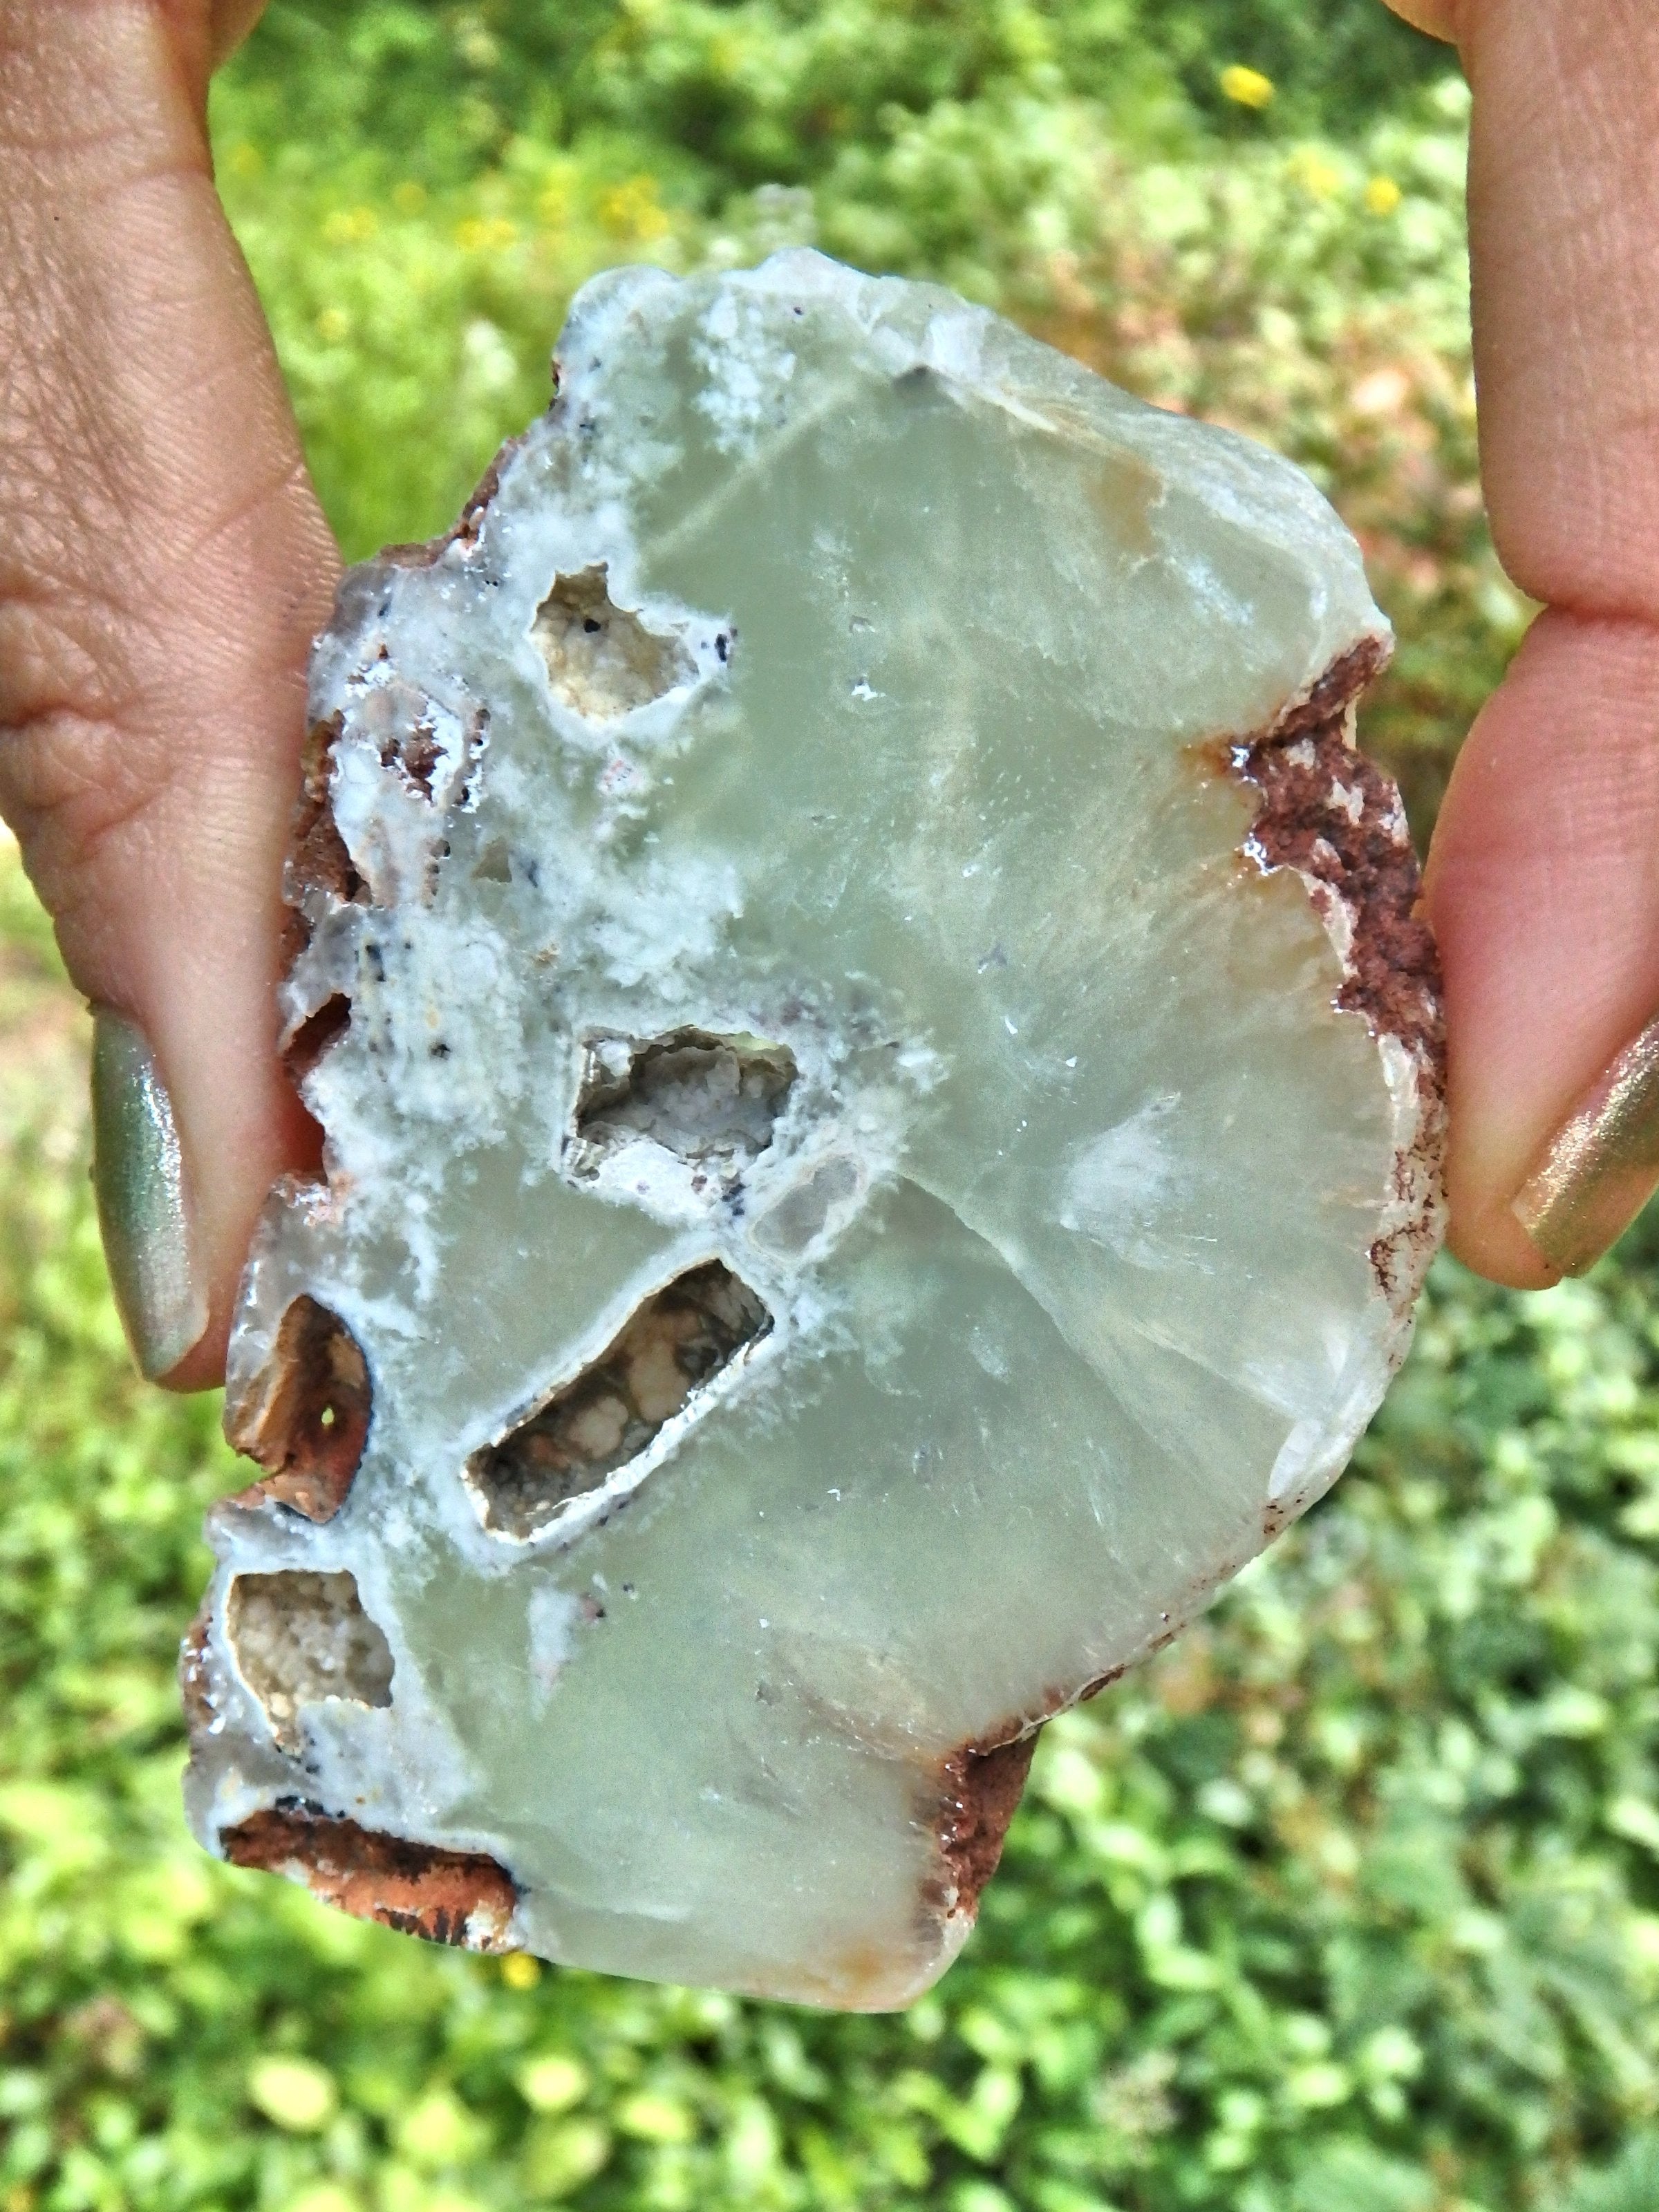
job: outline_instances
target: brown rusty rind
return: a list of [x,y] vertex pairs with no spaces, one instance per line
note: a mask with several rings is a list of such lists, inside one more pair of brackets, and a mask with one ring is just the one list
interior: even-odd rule
[[1191,1590],[1186,1611],[1164,1616],[1165,1625],[1132,1657],[1092,1674],[1078,1684],[1053,1686],[1028,1710],[947,1756],[933,1771],[931,1820],[942,1863],[923,1893],[926,1912],[934,1922],[976,1912],[979,1898],[1000,1863],[1008,1828],[1020,1802],[1040,1735],[1048,1720],[1091,1699],[1172,1643],[1218,1583],[1227,1581],[1245,1562],[1241,1557]]
[[1229,741],[1219,749],[1226,773],[1255,795],[1258,805],[1243,851],[1264,873],[1288,866],[1300,874],[1342,960],[1345,973],[1333,1003],[1364,1018],[1373,1037],[1394,1039],[1413,1066],[1418,1097],[1410,1137],[1396,1152],[1389,1194],[1395,1218],[1370,1249],[1376,1285],[1402,1320],[1408,1312],[1440,1236],[1440,1164],[1444,1136],[1446,1060],[1437,949],[1420,908],[1420,873],[1396,787],[1352,742],[1353,707],[1389,657],[1385,641],[1369,637],[1337,659],[1304,697],[1291,705],[1266,733]]
[[980,1908],[980,1893],[998,1869],[1011,1821],[1020,1806],[1020,1797],[1042,1729],[1034,1727],[1003,1743],[968,1743],[946,1755],[931,1772],[926,1817],[939,1850],[936,1869],[922,1888],[922,1917],[932,1928],[973,1919]]
[[288,1805],[254,1814],[222,1833],[223,1854],[233,1864],[275,1873],[308,1887],[321,1900],[345,1912],[436,1942],[479,1952],[501,1953],[515,1948],[509,1932],[518,1898],[517,1886],[499,1863],[484,1854],[444,1850],[390,1835],[305,1806]]
[[328,1522],[342,1507],[365,1451],[373,1412],[372,1389],[364,1355],[340,1317],[307,1295],[292,1302],[283,1316],[269,1360],[252,1386],[225,1407],[225,1431],[234,1449],[268,1469],[267,1475],[230,1501],[249,1508],[274,1500],[318,1522]]
[[298,1088],[349,1026],[352,1009],[349,996],[337,991],[293,1030],[282,1050],[281,1060],[290,1083]]
[[939,1917],[973,1916],[980,1896],[1000,1863],[1006,1832],[1021,1797],[1040,1730],[1035,1729],[1009,1741],[986,1747],[967,1744],[941,1761],[937,1778],[938,1796],[934,1825],[942,1865],[927,1902]]
[[[1348,973],[1336,997],[1340,1006],[1364,1015],[1373,1032],[1397,1036],[1443,1084],[1445,1046],[1439,1006],[1440,974],[1435,939],[1419,910],[1421,879],[1395,782],[1356,748],[1349,732],[1349,713],[1386,658],[1379,641],[1368,640],[1334,665],[1308,699],[1290,710],[1267,737],[1249,742],[1233,758],[1234,773],[1261,794],[1249,845],[1265,866],[1291,866],[1312,882],[1328,885],[1352,911],[1354,925]],[[1359,797],[1358,811],[1334,797],[1339,787]]]
[[[485,514],[498,492],[502,471],[527,441],[529,430],[505,440],[464,506],[454,525],[432,539],[387,545],[378,558],[393,566],[406,568],[423,568],[434,566],[453,544],[469,553],[478,541]],[[558,378],[555,370],[556,394]]]
[[925,1906],[934,1919],[975,1913],[980,1895],[999,1865],[1008,1828],[1020,1802],[1039,1737],[1047,1721],[1093,1698],[1176,1638],[1180,1627],[1173,1623],[1133,1659],[1098,1672],[1076,1686],[1050,1687],[1032,1711],[949,1754],[934,1770],[932,1821],[942,1864],[925,1891]]
[[217,1713],[208,1658],[212,1626],[211,1600],[204,1600],[181,1642],[178,1670],[180,1694],[188,1729],[192,1739],[198,1732],[208,1729]]
[[[303,1885],[332,1907],[427,1940],[484,1953],[509,1952],[519,1891],[510,1875],[491,1856],[410,1841],[289,1800],[222,1830],[219,1846],[231,1863],[277,1874]],[[371,1383],[362,1350],[341,1319],[313,1298],[301,1296],[284,1312],[266,1367],[225,1411],[226,1434],[234,1446],[270,1471],[229,1503],[253,1509],[274,1501],[320,1523],[341,1510],[366,1448],[373,1410]],[[312,724],[302,750],[301,787],[284,873],[283,973],[289,975],[311,942],[317,910],[367,902],[370,892],[337,827],[331,805],[335,748],[344,730],[338,713]],[[423,545],[387,547],[380,559],[391,567],[431,567],[452,544],[471,551],[506,464],[523,441],[507,441],[450,531]],[[208,1732],[216,1717],[210,1666],[211,1604],[200,1611],[181,1647],[179,1675],[191,1737]],[[351,1001],[341,992],[295,1024],[282,1042],[283,1066],[296,1088],[350,1022]],[[381,750],[383,765],[397,769],[412,789],[430,799],[437,753],[419,720]],[[461,801],[484,734],[482,716],[469,732],[468,760],[457,799]]]
[[302,750],[301,786],[284,872],[283,897],[287,910],[282,948],[282,971],[288,973],[310,940],[311,925],[306,911],[308,894],[319,893],[343,905],[361,899],[365,886],[334,820],[331,804],[332,750],[343,731],[343,717],[337,713],[310,725]]

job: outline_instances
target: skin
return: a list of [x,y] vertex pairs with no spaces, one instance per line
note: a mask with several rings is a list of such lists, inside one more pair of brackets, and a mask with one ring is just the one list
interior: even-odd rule
[[1466,740],[1443,809],[1427,869],[1427,902],[1444,961],[1450,1054],[1452,1243],[1462,1259],[1497,1280],[1530,1288],[1554,1279],[1509,1208],[1537,1152],[1612,1058],[1659,1010],[1659,12],[1636,0],[1399,0],[1398,11],[1428,32],[1455,39],[1474,94],[1469,202],[1482,476],[1496,545],[1508,574],[1546,608]]
[[308,479],[261,310],[213,189],[204,113],[210,70],[258,13],[252,3],[210,9],[197,0],[0,0],[0,799],[80,989],[144,1030],[171,1091],[193,1200],[195,1255],[210,1301],[207,1334],[167,1379],[188,1389],[218,1379],[235,1282],[263,1191],[276,1175],[311,1158],[316,1134],[281,1079],[274,1048],[280,866],[296,788],[308,641],[327,619],[339,559]]
[[[276,1175],[313,1161],[316,1133],[280,1078],[274,1051],[281,862],[295,791],[308,641],[326,619],[339,560],[310,485],[261,310],[214,192],[204,115],[209,76],[259,14],[258,0],[0,0],[0,799],[81,989],[141,1025],[171,1091],[192,1195],[196,1251],[210,1305],[207,1333],[167,1380],[189,1389],[218,1379],[235,1284],[255,1214]],[[1547,608],[1465,744],[1428,863],[1427,901],[1444,957],[1450,1039],[1452,1245],[1481,1273],[1523,1287],[1554,1279],[1509,1209],[1538,1152],[1620,1048],[1659,1010],[1659,11],[1642,0],[1397,0],[1398,13],[1457,45],[1474,91],[1470,208],[1483,471],[1498,550],[1511,578]]]

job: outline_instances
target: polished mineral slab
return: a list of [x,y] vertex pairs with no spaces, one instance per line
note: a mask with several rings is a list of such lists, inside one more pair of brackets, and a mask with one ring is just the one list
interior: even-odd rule
[[313,663],[313,732],[287,889],[294,920],[284,1043],[325,1139],[324,1176],[275,1191],[250,1260],[232,1351],[227,1428],[264,1473],[210,1521],[219,1566],[185,1653],[193,1824],[212,1850],[292,1875],[345,1907],[442,1940],[839,2007],[902,2005],[941,1972],[967,1936],[1042,1721],[1158,1647],[1337,1474],[1407,1346],[1413,1301],[1439,1231],[1440,1048],[1431,957],[1397,795],[1352,745],[1353,702],[1389,649],[1352,540],[1295,469],[1241,439],[1148,409],[980,308],[797,251],[736,276],[617,271],[583,291],[562,338],[553,407],[503,454],[450,535],[353,571]]

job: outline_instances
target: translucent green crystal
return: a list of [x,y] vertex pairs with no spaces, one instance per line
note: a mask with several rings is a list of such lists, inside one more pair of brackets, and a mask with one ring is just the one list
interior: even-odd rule
[[327,1140],[325,1182],[275,1192],[250,1262],[233,1349],[228,1425],[267,1476],[210,1523],[220,1565],[189,1651],[192,1820],[209,1844],[421,1932],[617,1971],[849,2007],[902,2004],[942,1972],[966,1935],[1040,1722],[1158,1644],[1336,1475],[1402,1354],[1438,1218],[1436,1012],[1393,789],[1351,750],[1352,698],[1387,649],[1353,541],[1298,472],[1241,439],[1153,410],[953,295],[791,252],[738,276],[614,272],[580,295],[558,349],[559,392],[447,538],[354,571],[313,665],[314,736],[289,887],[303,939],[283,993],[288,1039]]

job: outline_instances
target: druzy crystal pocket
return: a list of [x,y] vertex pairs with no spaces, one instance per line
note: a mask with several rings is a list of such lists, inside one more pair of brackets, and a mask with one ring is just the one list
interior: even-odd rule
[[1439,1032],[1414,866],[1395,790],[1352,746],[1352,703],[1388,651],[1352,540],[1295,470],[1240,439],[1152,410],[953,295],[791,253],[736,276],[615,272],[581,294],[560,344],[554,405],[499,461],[451,534],[353,571],[315,655],[305,793],[290,863],[284,1048],[326,1140],[323,1176],[275,1191],[251,1256],[232,1351],[227,1426],[263,1473],[210,1522],[219,1566],[186,1652],[192,1821],[210,1847],[395,1925],[456,1942],[841,2007],[900,2005],[940,1972],[968,1933],[1042,1721],[1155,1649],[1336,1475],[1407,1347],[1413,1300],[1438,1232]]

